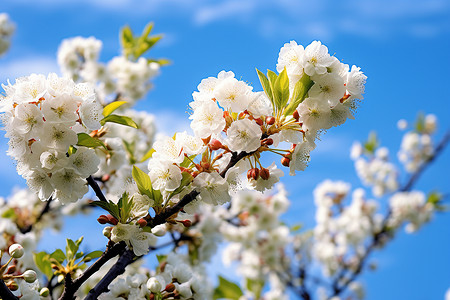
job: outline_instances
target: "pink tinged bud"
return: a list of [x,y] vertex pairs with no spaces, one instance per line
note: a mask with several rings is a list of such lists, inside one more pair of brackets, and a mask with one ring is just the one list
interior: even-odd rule
[[142,218],[138,220],[137,223],[141,228],[145,227],[147,225],[147,221],[144,219]]
[[22,246],[23,245],[18,244],[14,244],[9,247],[9,255],[14,258],[21,258],[24,254],[24,250]]
[[97,220],[100,224],[107,224],[109,222],[109,218],[105,215],[101,215]]
[[6,285],[9,290],[14,291],[18,290],[19,287],[18,286],[16,282],[15,281],[11,281],[6,284]]
[[214,151],[215,151],[222,148],[223,145],[222,144],[219,140],[215,139],[212,139],[209,145],[209,148]]
[[260,177],[264,180],[268,180],[270,177],[270,173],[268,169],[266,168],[261,168],[260,173]]
[[175,285],[172,283],[170,283],[166,286],[165,291],[170,293],[174,291],[175,289]]
[[189,220],[185,220],[181,221],[178,221],[183,224],[183,226],[187,228],[192,226],[192,222]]
[[106,217],[108,218],[108,222],[113,225],[117,225],[118,224],[118,220],[114,217],[113,216],[108,214]]
[[101,179],[103,181],[101,182],[106,182],[110,179],[110,175],[108,174],[104,174],[106,175],[103,175]]
[[11,265],[13,266],[9,266],[6,272],[6,274],[13,274],[16,270],[16,265]]
[[297,121],[298,121],[300,116],[299,115],[298,111],[296,109],[293,113],[293,118]]
[[252,179],[257,180],[259,177],[259,169],[255,168],[251,168],[253,169],[248,170],[247,174],[247,178],[249,179],[254,178]]
[[268,116],[267,118],[266,116],[266,121],[267,125],[273,125],[275,122],[275,118],[272,116]]
[[286,157],[283,157],[281,160],[281,164],[284,166],[289,167],[290,161],[290,159]]

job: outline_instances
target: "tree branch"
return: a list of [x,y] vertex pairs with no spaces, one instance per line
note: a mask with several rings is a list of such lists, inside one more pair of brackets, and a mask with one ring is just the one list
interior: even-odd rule
[[50,197],[46,202],[44,207],[41,212],[36,219],[34,223],[29,225],[24,228],[21,228],[20,230],[22,234],[24,234],[30,232],[35,224],[39,222],[43,217],[44,215],[50,211],[50,206],[53,199],[51,195]]
[[58,300],[69,300],[75,299],[74,296],[75,293],[87,279],[95,273],[108,261],[121,253],[125,250],[126,246],[124,242],[120,242],[115,244],[109,245],[105,251],[97,261],[90,266],[77,278],[70,283],[72,284],[67,284],[67,281],[66,281],[63,293]]
[[97,183],[93,178],[94,177],[90,176],[87,178],[86,179],[88,183],[94,191],[96,195],[99,199],[99,200],[107,202],[107,200],[102,191]]
[[4,279],[0,279],[0,299],[5,300],[19,300],[19,298],[14,295],[9,288],[8,288],[3,280]]
[[[346,278],[342,284],[339,283],[344,279],[345,269],[343,269],[333,282],[333,293],[329,299],[340,294],[347,289],[349,284],[354,281],[363,269],[368,258],[374,249],[375,250],[383,241],[383,236],[388,233],[388,222],[391,215],[391,211],[390,209],[383,220],[381,232],[375,233],[371,242],[363,255],[360,259],[356,269],[352,272],[350,276]],[[399,188],[397,192],[406,192],[411,190],[417,181],[427,168],[442,152],[449,143],[450,141],[450,131],[447,132],[436,147],[434,152],[419,168],[416,172],[412,174],[406,184]]]

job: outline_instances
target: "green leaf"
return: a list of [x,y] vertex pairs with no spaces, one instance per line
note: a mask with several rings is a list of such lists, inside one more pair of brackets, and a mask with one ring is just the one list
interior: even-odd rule
[[427,202],[432,204],[435,205],[439,203],[442,200],[443,196],[442,194],[436,191],[432,191],[434,192],[429,193],[427,200]]
[[194,160],[197,155],[192,155],[188,157],[185,157],[183,161],[180,165],[182,167],[187,168],[191,165],[193,160]]
[[289,77],[288,79],[286,68],[284,68],[284,69],[278,76],[275,82],[275,88],[273,92],[275,96],[273,97],[279,102],[275,102],[277,105],[279,110],[284,108],[286,105],[289,99]]
[[98,251],[94,251],[87,254],[84,258],[84,261],[86,258],[91,259],[92,259],[100,257],[103,253],[103,251],[97,250]]
[[138,58],[141,56],[157,43],[161,38],[162,40],[163,35],[157,35],[144,39],[140,39],[138,40],[138,44],[134,52],[134,56],[136,60]]
[[125,147],[125,149],[129,156],[130,164],[132,164],[132,165],[136,163],[136,159],[134,155],[135,143],[135,141],[129,143],[125,140],[124,139],[122,140]]
[[127,101],[115,101],[105,106],[102,113],[104,117],[108,116],[109,115],[121,106],[127,103]]
[[160,264],[166,260],[167,259],[167,255],[157,254],[156,256],[159,264]]
[[125,116],[121,116],[113,114],[112,114],[103,118],[100,122],[100,123],[103,127],[104,124],[108,122],[115,123],[127,126],[132,127],[137,129],[138,127],[136,123],[130,118]]
[[127,193],[123,193],[120,199],[119,198],[118,206],[120,218],[119,220],[120,222],[125,224],[128,220],[131,212],[132,206],[132,202]]
[[219,276],[219,285],[214,291],[213,298],[214,300],[219,299],[224,299],[237,300],[244,294],[238,285],[234,283],[229,281],[221,276]]
[[15,210],[13,208],[9,208],[3,212],[1,216],[3,218],[12,218],[16,216]]
[[110,201],[104,202],[106,201],[95,201],[91,202],[92,205],[100,207],[107,211],[114,217],[117,219],[121,219],[120,218],[119,210],[117,205]]
[[257,69],[256,69],[259,79],[264,90],[267,96],[270,100],[272,104],[273,105],[274,105],[273,101],[273,97],[272,90],[270,83],[268,79],[262,72]]
[[67,242],[66,249],[66,256],[68,261],[74,258],[76,253],[77,253],[79,247],[74,241],[70,239],[66,239],[66,244]]
[[151,199],[155,199],[153,197],[153,189],[152,187],[150,178],[147,173],[146,173],[139,168],[133,165],[132,176],[136,183],[141,194],[148,195]]
[[178,194],[188,185],[193,181],[194,177],[188,172],[183,172],[182,174],[182,178],[180,186],[176,189],[170,194],[169,199]]
[[152,156],[155,151],[152,147],[146,154],[142,157],[141,162],[143,162],[152,157]]
[[378,147],[379,143],[377,137],[376,132],[372,131],[373,132],[370,132],[367,142],[364,144],[364,148],[367,153],[372,155],[373,153],[374,155],[375,151]]
[[77,144],[78,146],[82,146],[90,148],[105,147],[103,148],[107,149],[105,145],[101,140],[94,138],[89,135],[85,133],[78,133],[78,140]]
[[37,253],[33,253],[33,258],[36,265],[40,271],[50,279],[53,275],[53,270],[51,266],[51,264],[49,260],[49,255],[45,252],[44,251]]
[[145,27],[142,33],[141,37],[146,38],[149,36],[154,26],[154,22],[149,22]]
[[250,291],[255,295],[255,299],[259,299],[260,297],[261,292],[265,284],[263,280],[256,280],[247,278],[246,281],[246,288]]
[[267,70],[267,75],[269,82],[270,87],[272,92],[272,100],[274,107],[274,113],[277,109],[277,105],[275,104],[279,101],[277,99],[276,101],[276,96],[274,91],[275,87],[275,84],[278,77],[278,75],[274,72],[270,70]]
[[300,230],[303,226],[302,224],[297,224],[293,226],[292,226],[290,230],[293,232]]
[[300,79],[296,84],[294,88],[293,94],[289,103],[284,112],[284,116],[290,115],[296,110],[299,104],[303,102],[303,101],[306,97],[308,93],[310,88],[314,85],[314,83],[310,78],[309,76],[304,73],[302,77]]
[[50,253],[50,258],[52,258],[61,263],[66,259],[66,254],[60,249],[56,249],[51,255]]
[[148,63],[155,62],[159,64],[161,66],[163,66],[171,64],[171,61],[168,59],[162,58],[160,59],[147,59],[147,61]]

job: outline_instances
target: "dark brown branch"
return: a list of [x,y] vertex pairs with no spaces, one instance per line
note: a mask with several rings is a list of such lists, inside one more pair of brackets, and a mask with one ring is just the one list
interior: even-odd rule
[[[356,268],[351,274],[351,275],[345,279],[344,278],[346,272],[344,268],[333,282],[333,294],[330,298],[337,296],[347,289],[348,285],[353,282],[363,269],[367,260],[372,252],[374,250],[383,243],[385,238],[389,231],[388,225],[389,219],[391,215],[391,211],[389,210],[382,223],[382,230],[374,235],[372,240],[362,257],[360,259],[359,263]],[[429,157],[409,179],[406,184],[398,189],[398,192],[406,192],[411,190],[417,181],[427,168],[442,152],[449,143],[450,141],[450,131],[447,132],[436,147],[433,155]],[[343,279],[343,283],[340,283]]]
[[85,300],[93,300],[97,299],[99,295],[106,291],[110,283],[118,276],[124,273],[126,267],[133,262],[136,258],[132,250],[126,250],[119,258],[117,262],[114,265],[108,272],[95,287],[91,289]]
[[19,300],[19,298],[14,295],[9,289],[6,285],[4,281],[1,278],[0,280],[0,299],[5,300]]
[[93,178],[92,176],[89,176],[86,180],[93,190],[98,198],[99,198],[99,200],[107,202],[107,200],[102,191],[97,183]]
[[83,272],[81,276],[70,282],[70,284],[66,281],[63,293],[59,299],[62,300],[75,299],[74,296],[75,293],[87,279],[95,273],[108,261],[121,253],[125,250],[126,246],[124,242],[120,242],[112,245],[109,245],[105,251],[99,259]]

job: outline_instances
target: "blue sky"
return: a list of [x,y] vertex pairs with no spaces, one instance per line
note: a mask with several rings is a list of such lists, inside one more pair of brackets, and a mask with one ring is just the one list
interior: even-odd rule
[[[382,144],[391,148],[394,160],[400,141],[401,134],[396,128],[396,121],[401,118],[412,120],[419,111],[437,114],[440,122],[440,132],[450,129],[450,108],[448,95],[450,58],[450,2],[446,0],[365,0],[343,1],[324,0],[310,1],[296,0],[200,1],[167,0],[145,1],[121,0],[34,0],[2,0],[0,10],[10,14],[17,27],[10,52],[0,59],[0,82],[34,72],[45,73],[58,70],[56,63],[56,51],[61,39],[76,36],[94,36],[103,41],[102,61],[108,60],[119,52],[118,32],[121,26],[128,24],[136,31],[140,31],[148,21],[155,20],[155,32],[164,33],[166,38],[149,54],[155,57],[167,57],[174,63],[163,69],[146,101],[139,103],[138,107],[156,114],[160,129],[169,135],[188,126],[187,105],[202,78],[215,75],[222,70],[232,70],[237,77],[253,84],[256,91],[260,89],[255,69],[275,69],[278,52],[284,43],[295,40],[304,46],[317,39],[328,46],[330,52],[346,63],[360,66],[368,77],[365,99],[358,112],[356,119],[328,132],[313,153],[310,168],[298,176],[284,179],[292,201],[291,209],[284,217],[289,224],[303,222],[311,227],[314,223],[312,188],[324,178],[341,179],[351,182],[354,188],[359,186],[349,155],[349,148],[354,140],[364,140],[371,129],[378,131]],[[368,289],[367,299],[407,299],[412,300],[441,299],[450,284],[450,216],[442,213],[415,235],[400,233],[395,241],[372,258],[379,262],[379,270],[364,275],[363,280]],[[428,171],[417,186],[427,191],[434,189],[449,193],[447,169],[450,165],[449,149]],[[15,173],[13,163],[5,156],[6,140],[1,138],[0,149],[0,187],[1,195],[6,196],[14,185],[25,183]],[[86,229],[76,227],[76,219],[66,231],[75,238]]]

